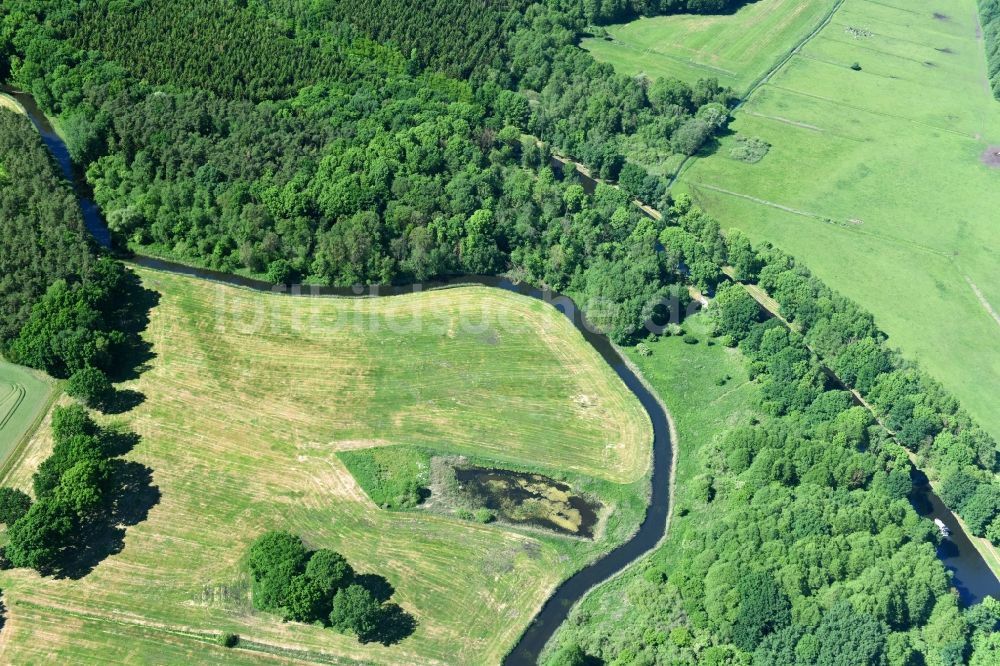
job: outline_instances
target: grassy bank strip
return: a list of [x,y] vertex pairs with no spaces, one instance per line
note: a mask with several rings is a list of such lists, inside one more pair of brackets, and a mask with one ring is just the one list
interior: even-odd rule
[[19,114],[26,116],[28,116],[28,113],[21,103],[11,96],[0,91],[0,108],[4,108]]

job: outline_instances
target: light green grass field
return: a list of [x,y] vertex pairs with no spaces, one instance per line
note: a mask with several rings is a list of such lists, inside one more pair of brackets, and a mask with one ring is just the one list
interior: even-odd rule
[[[690,162],[676,190],[687,191],[726,227],[740,227],[756,240],[769,240],[799,258],[829,284],[873,312],[892,343],[942,381],[983,425],[1000,440],[1000,279],[1000,242],[995,229],[1000,216],[1000,172],[980,162],[987,147],[1000,145],[1000,106],[987,91],[985,61],[975,0],[915,0],[904,4],[847,0],[829,25],[736,112],[732,128],[738,134],[762,137],[773,145],[769,154],[754,166],[729,159],[730,135],[713,155]],[[849,68],[857,61],[862,71]]]
[[712,77],[741,93],[779,61],[781,57],[817,26],[837,0],[760,0],[745,6],[734,14],[721,16],[683,15],[646,17],[624,24],[608,26],[606,31],[613,39],[587,38],[580,44],[598,60],[610,63],[621,73],[631,75],[644,74],[651,78],[671,76],[693,83],[698,79]]
[[55,387],[55,382],[41,374],[30,369],[0,361],[0,469],[2,469],[8,457],[36,425],[42,416]]
[[[642,357],[632,348],[628,350],[628,355],[670,409],[678,434],[675,507],[668,534],[655,556],[658,561],[680,561],[701,555],[702,540],[690,538],[686,528],[710,517],[711,506],[691,497],[698,476],[705,473],[705,462],[711,458],[707,451],[723,433],[736,426],[747,425],[755,411],[752,406],[758,388],[748,381],[741,352],[718,345],[709,347],[703,342],[708,336],[708,323],[702,314],[685,321],[684,327],[701,341],[696,345],[685,344],[680,337],[661,338],[647,346],[653,351],[650,357]],[[630,617],[643,602],[643,597],[662,594],[661,586],[645,579],[644,574],[650,563],[649,557],[628,569],[621,575],[591,592],[575,610],[550,642],[549,649],[559,646],[566,635],[575,632],[578,618],[587,617],[580,627],[590,635],[617,637],[621,642],[639,644],[650,638],[637,633],[647,630],[645,622],[636,622]],[[669,631],[670,618],[662,618],[658,631]],[[716,380],[727,375],[731,378],[721,386]],[[683,507],[689,512],[680,516],[678,509]]]
[[[124,548],[81,580],[42,579],[26,570],[2,572],[0,580],[8,610],[0,641],[4,663],[121,663],[125,664],[260,663],[486,664],[499,662],[557,583],[584,562],[625,538],[641,517],[650,459],[651,427],[638,401],[569,322],[549,305],[494,289],[467,287],[378,300],[296,299],[250,292],[162,273],[139,271],[146,285],[162,294],[146,333],[156,355],[151,368],[127,386],[146,395],[145,403],[120,418],[143,438],[127,457],[150,467],[162,497],[144,522],[127,529]],[[569,470],[621,488],[621,497],[599,540],[592,542],[477,524],[419,511],[384,511],[373,503],[338,458],[338,451],[405,443],[438,451],[473,454],[542,470]],[[331,547],[343,553],[358,571],[384,574],[396,589],[393,599],[418,619],[415,633],[393,647],[365,644],[327,629],[287,622],[252,609],[242,560],[250,541],[267,529],[285,529],[302,536],[310,547]],[[51,449],[51,435],[44,425],[4,483],[29,487],[31,472]],[[205,645],[222,631],[238,633],[250,648],[225,651]]]

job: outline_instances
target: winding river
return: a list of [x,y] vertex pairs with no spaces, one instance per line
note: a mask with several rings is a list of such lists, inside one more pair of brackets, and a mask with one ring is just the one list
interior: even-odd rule
[[[627,541],[563,581],[546,601],[504,661],[507,666],[535,664],[544,646],[567,617],[572,607],[592,588],[618,573],[657,546],[666,533],[669,510],[670,480],[673,454],[668,418],[661,403],[646,387],[606,336],[596,332],[587,322],[580,308],[567,296],[500,277],[482,276],[463,276],[454,280],[423,284],[423,290],[469,284],[493,287],[532,297],[550,303],[566,315],[589,343],[612,368],[645,408],[653,426],[651,488],[647,512],[637,532]],[[111,247],[110,234],[95,204],[80,192],[86,192],[85,184],[75,171],[66,146],[30,95],[5,89],[25,109],[68,180],[75,186],[87,228],[102,246]],[[274,292],[274,284],[236,275],[207,270],[147,257],[135,256],[131,260],[135,265],[264,292]],[[358,297],[358,291],[350,288],[319,287],[305,290],[303,296]],[[400,295],[413,292],[413,287],[389,286],[375,289],[378,296]]]
[[[477,284],[506,290],[548,302],[564,313],[639,400],[649,416],[653,429],[651,488],[647,512],[637,532],[627,541],[563,581],[543,605],[504,661],[505,666],[535,664],[543,648],[568,615],[571,609],[590,589],[614,576],[657,546],[665,535],[668,524],[673,453],[668,416],[662,404],[647,388],[607,337],[594,331],[572,299],[563,295],[500,277],[480,276],[463,276],[454,280],[423,285],[423,289],[448,287],[466,284]],[[914,504],[923,516],[942,519],[952,530],[952,538],[943,542],[937,553],[953,576],[953,582],[965,604],[976,603],[988,594],[1000,598],[1000,584],[947,509],[928,487],[922,487]],[[111,247],[110,234],[96,205],[84,195],[87,186],[75,171],[66,146],[29,95],[5,89],[26,111],[66,176],[75,186],[87,228],[102,246]],[[131,259],[135,265],[260,291],[273,292],[275,286],[266,282],[141,256]],[[307,296],[357,297],[360,293],[354,289],[322,287],[308,290]],[[412,293],[412,287],[389,286],[373,289],[373,295],[383,296]]]

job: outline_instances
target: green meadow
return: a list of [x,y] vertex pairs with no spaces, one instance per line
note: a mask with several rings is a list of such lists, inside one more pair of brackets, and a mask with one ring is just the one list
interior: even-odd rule
[[671,76],[693,83],[698,79],[713,77],[740,93],[746,90],[817,26],[835,4],[837,0],[760,0],[745,6],[732,15],[682,15],[646,17],[624,24],[606,26],[608,38],[596,37],[584,39],[580,45],[600,61],[610,63],[621,73],[655,78]]
[[[550,305],[496,289],[465,287],[383,299],[295,299],[228,287],[140,269],[145,286],[162,294],[145,334],[156,354],[149,369],[124,386],[145,395],[143,404],[115,419],[142,437],[127,457],[151,468],[160,499],[143,522],[127,528],[123,549],[79,580],[43,578],[25,568],[1,573],[0,582],[9,614],[2,635],[6,657],[14,663],[188,664],[195,662],[257,663],[476,664],[498,663],[560,580],[629,535],[643,515],[651,455],[652,427],[639,402],[569,321]],[[594,541],[471,522],[422,510],[384,511],[362,488],[397,479],[385,469],[398,467],[402,478],[417,471],[426,458],[409,454],[407,447],[492,460],[502,464],[590,480],[609,507]],[[358,572],[383,574],[395,589],[394,599],[418,620],[415,633],[394,645],[360,644],[354,637],[253,610],[243,559],[249,543],[263,531],[277,529],[299,533],[310,548],[330,547],[342,552]],[[51,429],[44,423],[2,483],[29,489],[32,472],[51,449]],[[224,632],[240,634],[240,648],[208,647]],[[343,455],[368,449],[380,452],[368,462]]]
[[0,469],[4,468],[8,457],[32,431],[43,415],[56,384],[41,373],[19,366],[0,361]]
[[[983,156],[1000,144],[1000,105],[989,93],[975,0],[918,0],[896,5],[864,0],[846,0],[829,24],[736,111],[731,134],[708,156],[690,161],[675,190],[686,191],[725,226],[741,228],[756,241],[770,241],[803,260],[821,279],[872,311],[892,343],[942,381],[995,437],[1000,437],[1000,301],[1000,244],[995,229],[1000,209],[1000,170],[984,164]],[[753,166],[733,159],[728,154],[737,136],[759,136],[773,145],[767,157]]]

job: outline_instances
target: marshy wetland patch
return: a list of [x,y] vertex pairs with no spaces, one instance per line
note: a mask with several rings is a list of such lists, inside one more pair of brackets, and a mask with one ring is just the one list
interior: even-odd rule
[[459,515],[469,514],[479,520],[488,513],[490,518],[509,525],[539,528],[559,534],[593,539],[603,504],[574,489],[570,484],[538,473],[518,471],[470,464],[466,458],[437,457],[432,462],[432,498],[429,504],[441,508],[447,507]]
[[519,472],[501,469],[471,466],[454,468],[455,477],[459,484],[460,491],[470,497],[474,502],[495,513],[499,520],[518,525],[528,525],[552,530],[559,533],[589,538],[593,538],[601,505],[573,492],[572,486],[540,474]]

